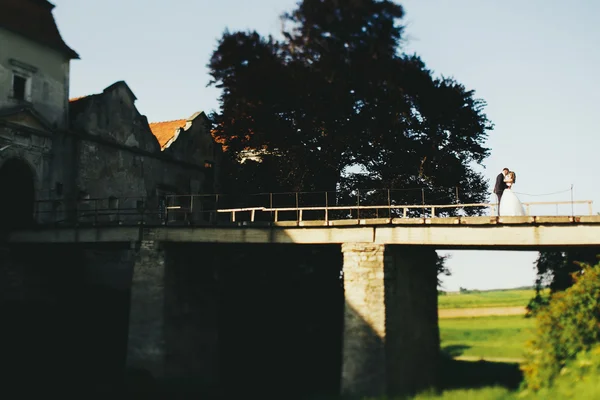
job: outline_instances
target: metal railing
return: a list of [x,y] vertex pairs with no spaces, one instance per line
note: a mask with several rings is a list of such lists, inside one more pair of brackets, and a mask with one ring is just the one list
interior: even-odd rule
[[[77,201],[47,200],[36,202],[35,213],[35,222],[41,225],[71,226],[76,225],[196,225],[249,222],[276,222],[291,221],[295,222],[352,220],[408,218],[423,218],[480,215],[496,215],[497,203],[447,204],[397,204],[389,195],[383,198],[380,204],[361,204],[360,200],[355,204],[345,204],[338,198],[331,202],[326,194],[324,202],[319,203],[314,197],[303,203],[299,192],[294,194],[291,201],[276,202],[278,193],[272,193],[260,198],[249,196],[233,199],[221,194],[209,195],[171,195],[160,198],[131,197],[115,198],[81,199]],[[568,216],[593,214],[593,200],[574,201],[532,202],[522,203],[528,215],[559,215]],[[531,213],[532,208],[554,206],[557,213],[541,214]],[[574,210],[576,206],[587,206],[587,212],[576,214]],[[569,212],[560,214],[558,206],[569,206]]]

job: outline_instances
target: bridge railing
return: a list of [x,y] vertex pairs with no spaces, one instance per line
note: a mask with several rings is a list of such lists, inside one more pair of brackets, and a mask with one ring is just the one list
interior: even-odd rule
[[[322,193],[304,193],[266,194],[237,197],[221,195],[175,195],[158,198],[133,197],[85,198],[70,202],[59,200],[36,201],[35,218],[38,224],[69,225],[121,225],[125,224],[172,225],[197,225],[223,223],[258,222],[294,222],[378,219],[409,218],[423,218],[468,215],[496,215],[497,203],[447,204],[399,204],[391,195],[382,197],[379,204],[361,204],[361,199],[358,195],[354,204],[345,204],[338,198],[325,195],[322,202]],[[530,202],[523,203],[528,215],[592,215],[592,200],[587,200],[576,201]],[[536,209],[548,209],[557,211],[544,214],[531,212]],[[575,212],[576,205],[579,211],[584,206],[587,212]]]
[[[393,205],[387,206],[383,205],[361,206],[338,206],[270,208],[266,207],[251,207],[227,209],[220,209],[216,212],[228,215],[231,222],[237,222],[244,221],[255,222],[263,220],[258,215],[272,214],[272,222],[278,222],[289,221],[289,218],[281,218],[282,213],[295,213],[297,222],[302,222],[314,220],[325,221],[351,219],[386,219],[398,217],[405,218],[413,218],[419,213],[421,218],[428,218],[440,216],[440,211],[451,209],[458,210],[469,208],[489,208],[489,215],[497,215],[497,203],[472,203],[470,204],[435,205]],[[527,215],[532,215],[530,211],[533,206],[586,205],[588,209],[587,215],[593,215],[592,206],[594,201],[588,200],[581,201],[537,202],[523,203]],[[320,212],[321,218],[306,218],[308,212]],[[345,218],[331,218],[332,212],[339,216],[340,211],[344,212]],[[562,215],[571,215],[569,212]],[[418,213],[411,212],[418,211]]]

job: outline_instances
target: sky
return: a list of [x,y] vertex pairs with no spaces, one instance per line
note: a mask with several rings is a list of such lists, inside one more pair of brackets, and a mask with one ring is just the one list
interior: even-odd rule
[[[516,171],[518,178],[514,188],[523,202],[562,201],[594,200],[594,213],[599,212],[600,196],[595,158],[600,144],[598,117],[600,105],[600,26],[597,22],[600,6],[598,0],[573,0],[569,2],[554,0],[404,0],[399,2],[404,8],[405,38],[403,52],[417,53],[437,76],[453,77],[487,102],[486,113],[495,126],[486,144],[492,151],[481,170],[491,182],[504,166]],[[206,66],[224,31],[255,30],[261,34],[279,37],[281,26],[279,15],[296,7],[297,0],[172,0],[168,1],[146,0],[50,0],[55,6],[54,14],[63,38],[82,58],[71,63],[71,97],[97,93],[117,81],[124,80],[137,96],[137,108],[152,122],[185,118],[196,112],[218,110],[218,88],[207,87],[210,77]],[[444,290],[508,288],[534,284],[536,252],[443,251],[452,256],[448,262],[453,276],[443,278]],[[566,215],[572,212],[571,205],[532,206],[531,213],[539,215]],[[587,214],[587,206],[574,205],[575,214]]]

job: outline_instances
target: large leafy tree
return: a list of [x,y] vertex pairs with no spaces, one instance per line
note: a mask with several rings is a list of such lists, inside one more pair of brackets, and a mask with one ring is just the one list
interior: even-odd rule
[[573,285],[574,282],[572,274],[583,271],[583,265],[588,264],[592,265],[597,262],[600,249],[596,248],[584,248],[580,249],[571,249],[566,251],[554,250],[541,251],[535,263],[536,273],[537,274],[535,283],[536,295],[530,302],[528,306],[531,315],[535,314],[540,308],[547,305],[552,294],[564,291]]
[[[484,178],[472,168],[474,164],[481,164],[490,152],[483,144],[492,126],[484,112],[485,103],[454,79],[434,76],[419,57],[402,53],[403,26],[399,22],[404,13],[401,5],[385,0],[303,0],[293,11],[282,16],[284,38],[280,41],[251,32],[225,32],[209,63],[213,84],[221,89],[221,111],[211,117],[215,122],[214,134],[226,146],[226,169],[230,192],[287,191],[337,191],[340,198],[359,189],[364,191],[363,203],[377,201],[382,192],[368,192],[364,189],[408,189],[395,194],[393,201],[399,203],[421,203],[424,192],[428,203],[455,203],[458,186],[458,200],[465,203],[484,201],[488,191]],[[259,153],[260,159],[239,164],[240,156]],[[467,213],[477,213],[478,209],[467,209]]]

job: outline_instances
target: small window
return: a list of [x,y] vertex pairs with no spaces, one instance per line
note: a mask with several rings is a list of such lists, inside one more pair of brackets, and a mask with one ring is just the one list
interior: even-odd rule
[[213,165],[214,163],[210,161],[205,161],[204,166],[204,167],[208,169],[213,168]]
[[13,76],[13,98],[17,99],[18,100],[25,100],[27,83],[27,78],[23,76],[15,74]]

